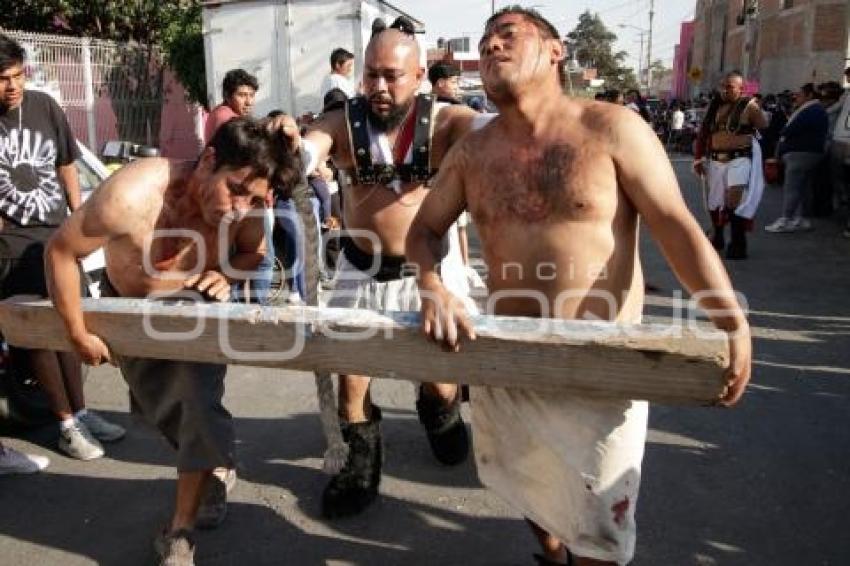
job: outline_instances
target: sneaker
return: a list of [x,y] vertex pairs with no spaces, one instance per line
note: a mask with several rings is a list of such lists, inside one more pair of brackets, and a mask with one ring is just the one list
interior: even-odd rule
[[237,479],[235,470],[226,468],[216,468],[209,479],[201,502],[198,511],[195,524],[196,528],[206,530],[216,528],[224,522],[227,514],[227,495],[232,489]]
[[0,475],[15,474],[27,474],[39,472],[47,467],[49,463],[48,457],[26,454],[18,451],[11,448],[0,446]]
[[365,510],[377,497],[381,477],[382,455],[382,440],[380,431],[381,411],[376,407],[372,407],[372,420],[362,423],[343,423],[342,427],[343,437],[350,448],[346,465],[327,485],[322,496],[322,515],[329,519],[353,516]]
[[426,395],[421,385],[419,391],[419,398],[416,403],[417,412],[420,422],[424,426],[432,452],[437,460],[445,465],[457,465],[466,460],[469,452],[469,440],[465,425],[460,412],[460,395],[447,407],[443,400]]
[[195,546],[193,534],[189,530],[182,529],[174,532],[166,532],[164,531],[157,536],[154,542],[154,546],[159,559],[159,566],[194,566],[194,556]]
[[799,231],[811,231],[813,228],[812,224],[809,219],[803,218],[795,218],[796,224],[796,229]]
[[301,297],[299,293],[295,291],[291,291],[288,295],[286,299],[286,303],[293,306],[303,306],[304,302]]
[[103,442],[114,442],[120,440],[125,436],[126,432],[124,428],[116,424],[107,421],[91,410],[87,410],[86,413],[77,418],[91,433],[95,438]]
[[799,219],[789,219],[785,217],[781,217],[764,228],[766,232],[777,233],[788,233],[797,231],[799,224]]
[[100,458],[105,454],[102,446],[98,440],[94,438],[85,425],[79,422],[76,422],[68,428],[64,429],[60,428],[59,449],[70,457],[85,461]]

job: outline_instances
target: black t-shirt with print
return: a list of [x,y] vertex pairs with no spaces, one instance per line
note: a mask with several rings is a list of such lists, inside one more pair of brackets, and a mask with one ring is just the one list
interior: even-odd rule
[[75,138],[63,111],[50,95],[36,91],[24,91],[22,103],[15,109],[0,109],[0,216],[4,225],[0,237],[0,257],[15,258],[40,254],[40,250],[30,249],[35,243],[39,249],[65,218],[67,213],[67,198],[57,173],[57,167],[71,164],[79,155]]

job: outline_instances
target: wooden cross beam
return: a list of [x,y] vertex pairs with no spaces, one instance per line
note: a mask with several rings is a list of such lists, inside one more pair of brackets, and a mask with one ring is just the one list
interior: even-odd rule
[[[689,329],[647,324],[627,326],[609,323],[493,316],[473,316],[478,339],[463,343],[461,353],[446,352],[421,336],[418,313],[401,312],[379,313],[364,310],[305,307],[274,308],[230,303],[193,303],[186,301],[151,301],[139,299],[85,299],[82,304],[87,327],[102,338],[119,355],[283,368],[324,373],[348,373],[414,381],[449,382],[570,392],[582,397],[636,399],[675,405],[705,405],[717,400],[724,388],[723,369],[728,365],[728,348],[725,335],[715,331]],[[14,296],[0,304],[0,328],[8,343],[19,347],[71,351],[62,321],[49,301]]]

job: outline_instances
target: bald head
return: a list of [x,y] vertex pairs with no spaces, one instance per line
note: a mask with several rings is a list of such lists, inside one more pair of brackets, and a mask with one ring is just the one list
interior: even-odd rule
[[420,55],[420,48],[415,38],[396,29],[391,28],[387,28],[372,37],[366,49],[366,57],[368,62],[371,54],[386,51],[393,51],[397,50],[404,53],[406,57],[411,57],[418,67]]

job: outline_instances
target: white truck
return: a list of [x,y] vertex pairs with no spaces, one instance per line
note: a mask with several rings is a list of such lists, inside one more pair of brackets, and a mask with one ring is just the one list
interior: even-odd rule
[[207,90],[212,107],[222,102],[221,86],[224,75],[231,69],[242,68],[257,77],[259,84],[253,115],[262,116],[277,108],[294,116],[321,111],[320,87],[322,80],[330,71],[329,55],[337,47],[345,48],[355,55],[354,82],[362,76],[364,50],[369,40],[374,19],[381,18],[389,25],[400,15],[408,16],[420,31],[423,24],[385,1],[377,0],[219,0],[204,2],[202,14],[205,54]]

